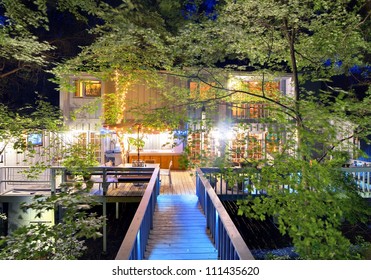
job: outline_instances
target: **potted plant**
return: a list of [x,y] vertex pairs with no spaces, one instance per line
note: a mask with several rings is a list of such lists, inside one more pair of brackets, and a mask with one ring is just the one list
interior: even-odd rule
[[137,153],[137,161],[133,162],[133,167],[137,162],[137,166],[142,166],[142,164],[140,164],[145,162],[140,161],[140,152],[143,148],[145,144],[145,141],[143,140],[143,136],[141,137],[140,138],[138,134],[138,136],[137,138],[131,137],[128,138],[129,144],[135,147],[136,147]]
[[145,144],[144,137],[144,135],[140,136],[141,125],[138,125],[137,132],[137,138],[131,137],[128,138],[129,145],[136,147],[137,153],[137,161],[133,161],[133,166],[144,166],[144,161],[140,161],[140,152],[143,148]]

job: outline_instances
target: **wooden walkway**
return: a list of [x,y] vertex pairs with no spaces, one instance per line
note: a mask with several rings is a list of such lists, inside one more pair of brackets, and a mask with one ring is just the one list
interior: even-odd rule
[[161,178],[161,183],[160,194],[157,199],[157,203],[154,216],[154,226],[150,233],[149,239],[146,250],[145,258],[149,260],[205,260],[209,259],[216,260],[218,255],[210,236],[206,228],[206,219],[198,202],[195,185],[195,174],[189,171],[173,171],[171,172],[173,186],[170,186],[169,179],[166,175]]
[[193,194],[185,194],[181,195],[171,194],[163,194],[158,196],[156,208],[154,216],[154,226],[150,233],[145,255],[145,259],[152,260],[218,260],[218,253],[214,246],[210,236],[206,228],[206,219],[199,205],[197,196]]
[[173,186],[171,187],[170,188],[169,178],[166,176],[162,176],[161,179],[161,184],[160,193],[161,195],[165,194],[170,195],[195,195],[196,193],[195,181],[196,179],[195,173],[190,171],[172,171],[171,174]]

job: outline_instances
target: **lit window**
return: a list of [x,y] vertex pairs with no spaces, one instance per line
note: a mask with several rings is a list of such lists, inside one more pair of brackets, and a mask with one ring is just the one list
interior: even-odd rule
[[193,82],[191,81],[189,85],[190,89],[190,97],[196,99],[203,99],[212,98],[214,95],[215,94],[211,85],[206,84],[201,82]]
[[101,83],[100,81],[92,80],[78,80],[80,81],[76,81],[76,86],[75,97],[97,97],[101,96]]

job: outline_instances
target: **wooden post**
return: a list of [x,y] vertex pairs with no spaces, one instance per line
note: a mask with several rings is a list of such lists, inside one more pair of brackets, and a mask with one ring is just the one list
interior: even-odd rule
[[[105,219],[103,222],[103,253],[107,253],[107,224]],[[107,214],[106,199],[104,199],[103,204],[103,217],[106,218]]]
[[56,170],[54,168],[50,168],[50,180],[51,194],[55,194],[56,190]]
[[116,219],[119,219],[119,202],[116,202]]

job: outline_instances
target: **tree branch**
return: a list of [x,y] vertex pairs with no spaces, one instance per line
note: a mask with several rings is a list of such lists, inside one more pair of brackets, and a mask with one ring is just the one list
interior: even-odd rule
[[[226,99],[224,98],[230,97],[237,93],[242,93],[247,95],[265,100],[269,102],[277,105],[282,108],[284,113],[296,121],[301,123],[301,118],[298,119],[298,113],[292,108],[282,103],[271,98],[250,92],[242,90],[237,90],[225,88],[222,83],[218,82],[219,86],[211,83],[202,78],[198,75],[187,75],[177,74],[167,73],[170,75],[186,78],[195,78],[207,85],[215,89],[221,90],[227,92],[227,94],[216,97],[210,98],[205,100],[199,101],[188,102],[175,107],[180,107],[197,104],[202,104],[217,100]],[[197,72],[200,73],[201,70]]]
[[23,67],[16,67],[18,68],[14,68],[13,70],[7,72],[0,75],[0,78],[4,78],[13,74],[23,69]]
[[320,158],[316,159],[317,162],[320,163],[326,158],[328,154],[332,151],[338,146],[344,142],[353,138],[355,135],[360,133],[364,131],[364,128],[361,129],[361,130],[354,133],[348,136],[341,139],[336,143],[331,146]]

